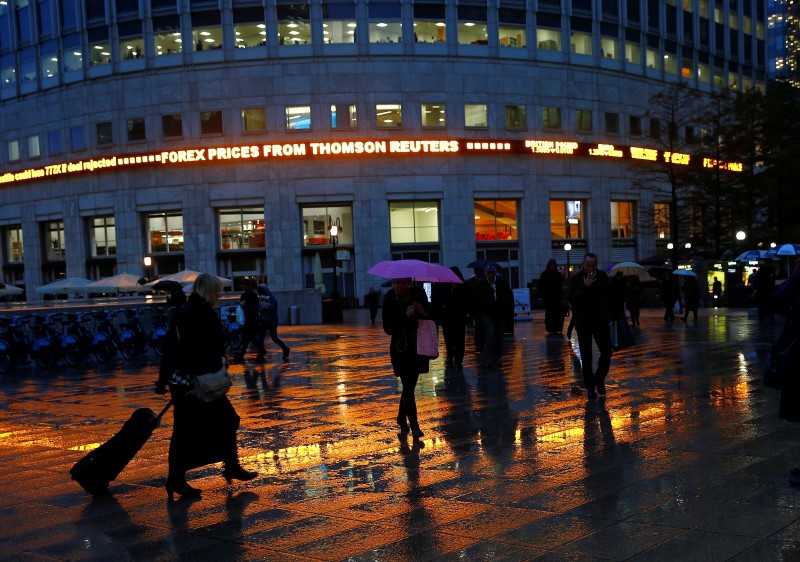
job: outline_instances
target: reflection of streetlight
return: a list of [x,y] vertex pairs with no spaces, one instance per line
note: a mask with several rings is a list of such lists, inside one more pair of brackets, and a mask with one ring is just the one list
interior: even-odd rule
[[152,257],[148,256],[143,257],[143,262],[145,269],[145,276],[148,282],[152,279]]
[[567,269],[566,274],[568,279],[570,275],[570,252],[573,246],[569,243],[565,243],[563,247],[564,251],[566,252],[567,260]]
[[341,232],[341,225],[338,216],[335,221],[329,225],[329,230],[331,241],[333,248],[334,259],[333,262],[333,286],[331,298],[335,300],[339,298],[337,283],[337,245],[338,237]]

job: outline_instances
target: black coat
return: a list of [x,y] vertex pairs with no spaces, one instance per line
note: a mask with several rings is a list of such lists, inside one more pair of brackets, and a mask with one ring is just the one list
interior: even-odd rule
[[584,283],[586,275],[582,268],[570,278],[568,297],[572,307],[576,327],[588,325],[595,325],[603,323],[608,324],[611,320],[612,309],[614,301],[610,280],[604,271],[597,270],[595,280],[591,287],[587,287]]
[[[800,268],[798,268],[790,278],[783,282],[781,286],[771,293],[771,304],[776,311],[788,311],[784,327],[777,343],[779,347],[785,349],[800,332]],[[789,357],[789,371],[784,378],[781,394],[779,414],[779,418],[794,422],[800,422],[800,357]]]
[[400,299],[393,288],[385,294],[382,309],[382,322],[385,333],[391,336],[390,355],[394,373],[397,377],[405,374],[421,372],[420,360],[417,354],[417,337],[418,319],[423,316],[416,314],[412,317],[408,317],[405,312],[408,306],[415,302],[422,304],[429,313],[430,305],[424,291],[417,287],[411,287],[408,299]]
[[164,355],[160,364],[159,379],[164,385],[174,372],[192,376],[216,371],[220,369],[225,352],[225,336],[222,323],[208,301],[193,293],[178,313],[169,330],[164,345]]
[[563,278],[560,272],[556,269],[547,268],[541,274],[537,285],[538,293],[546,305],[555,305],[561,302],[563,295]]

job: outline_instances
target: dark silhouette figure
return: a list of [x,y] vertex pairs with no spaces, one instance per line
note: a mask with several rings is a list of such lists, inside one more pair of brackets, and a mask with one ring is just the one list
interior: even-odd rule
[[[470,299],[467,287],[462,283],[436,283],[433,288],[432,295],[432,304],[436,321],[442,325],[446,351],[446,367],[461,367],[464,360],[468,304]],[[450,268],[463,282],[463,276],[458,268],[454,266]]]
[[712,285],[712,296],[715,308],[721,306],[722,302],[722,283],[715,276]]
[[692,312],[695,323],[697,322],[697,313],[699,305],[700,293],[699,284],[695,276],[686,276],[684,281],[683,292],[684,313],[682,320],[686,323],[690,312]]
[[263,342],[267,332],[269,333],[272,341],[282,349],[284,361],[288,360],[290,352],[290,348],[278,337],[278,301],[267,285],[262,284],[258,286],[260,325],[257,337],[263,349]]
[[371,323],[374,327],[379,306],[380,296],[379,292],[373,287],[370,287],[369,291],[365,297],[365,305],[369,308]]
[[666,278],[662,281],[661,290],[662,301],[665,308],[664,319],[665,323],[671,323],[676,319],[674,308],[680,297],[680,291],[676,275],[668,274]]
[[766,263],[759,268],[755,280],[755,296],[758,312],[759,322],[763,324],[765,320],[774,321],[774,316],[771,306],[771,297],[775,287],[776,274],[770,259]]
[[513,319],[514,300],[513,294],[507,280],[498,276],[496,267],[490,263],[485,270],[485,276],[477,283],[477,320],[482,325],[484,332],[484,346],[479,358],[480,366],[499,366],[503,351],[503,338],[507,319],[510,313]]
[[631,327],[636,327],[640,325],[640,313],[642,292],[639,277],[635,275],[631,275],[627,277],[625,298],[630,317],[630,323]]
[[612,293],[614,298],[612,312],[612,320],[617,321],[623,321],[625,318],[625,299],[627,288],[627,284],[623,272],[618,270],[611,280]]
[[563,279],[561,274],[558,269],[556,260],[550,259],[545,269],[540,275],[537,286],[539,294],[544,303],[545,309],[545,326],[548,334],[559,334],[563,332],[564,313],[562,301],[563,297]]
[[260,330],[259,299],[256,289],[256,285],[255,280],[249,279],[245,285],[245,290],[241,295],[239,304],[242,308],[244,312],[245,321],[242,327],[242,344],[239,353],[239,358],[243,359],[251,343],[256,348],[257,352],[256,362],[263,362],[265,359],[265,349],[263,343],[263,335]]

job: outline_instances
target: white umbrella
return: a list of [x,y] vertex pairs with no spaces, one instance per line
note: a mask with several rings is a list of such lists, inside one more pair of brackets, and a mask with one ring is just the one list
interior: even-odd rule
[[314,277],[315,289],[319,290],[322,294],[326,291],[326,287],[323,280],[323,276],[321,262],[320,254],[318,251],[315,256],[314,265]]
[[85,292],[84,287],[85,287],[93,282],[88,279],[77,277],[68,277],[70,278],[61,279],[52,283],[41,286],[36,288],[35,291],[40,294],[72,294]]
[[140,277],[126,273],[121,273],[114,276],[98,280],[84,287],[85,291],[89,293],[111,293],[115,292],[128,293],[142,292],[146,290],[143,286],[138,283]]
[[610,273],[613,275],[618,271],[622,271],[625,276],[632,275],[639,275],[644,272],[645,268],[641,265],[635,262],[622,262],[616,264],[610,269]]
[[17,287],[13,285],[5,284],[0,283],[0,296],[13,296],[22,294],[25,291],[21,288]]
[[[159,281],[170,280],[186,285],[194,282],[201,272],[190,270],[184,270],[179,272],[162,277],[147,284],[146,286],[149,287]],[[228,287],[232,286],[232,280],[219,276],[215,276],[222,282],[224,286]]]

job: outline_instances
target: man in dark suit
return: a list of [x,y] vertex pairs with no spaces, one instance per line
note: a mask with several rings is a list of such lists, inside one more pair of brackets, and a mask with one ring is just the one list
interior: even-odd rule
[[509,315],[509,309],[513,316],[513,310],[514,304],[513,293],[507,280],[497,275],[497,270],[495,264],[488,264],[485,270],[485,275],[477,284],[477,297],[476,302],[477,320],[484,329],[484,347],[478,359],[481,366],[498,366],[503,352],[503,337],[506,319]]
[[[606,391],[604,381],[609,371],[611,357],[613,352],[609,326],[614,299],[610,281],[606,273],[597,269],[598,261],[596,254],[587,253],[582,261],[581,269],[572,276],[569,283],[568,297],[572,307],[578,339],[582,365],[582,371],[588,399],[597,399],[597,394],[605,395]],[[593,372],[592,364],[593,338],[597,345],[600,353],[597,370]]]

